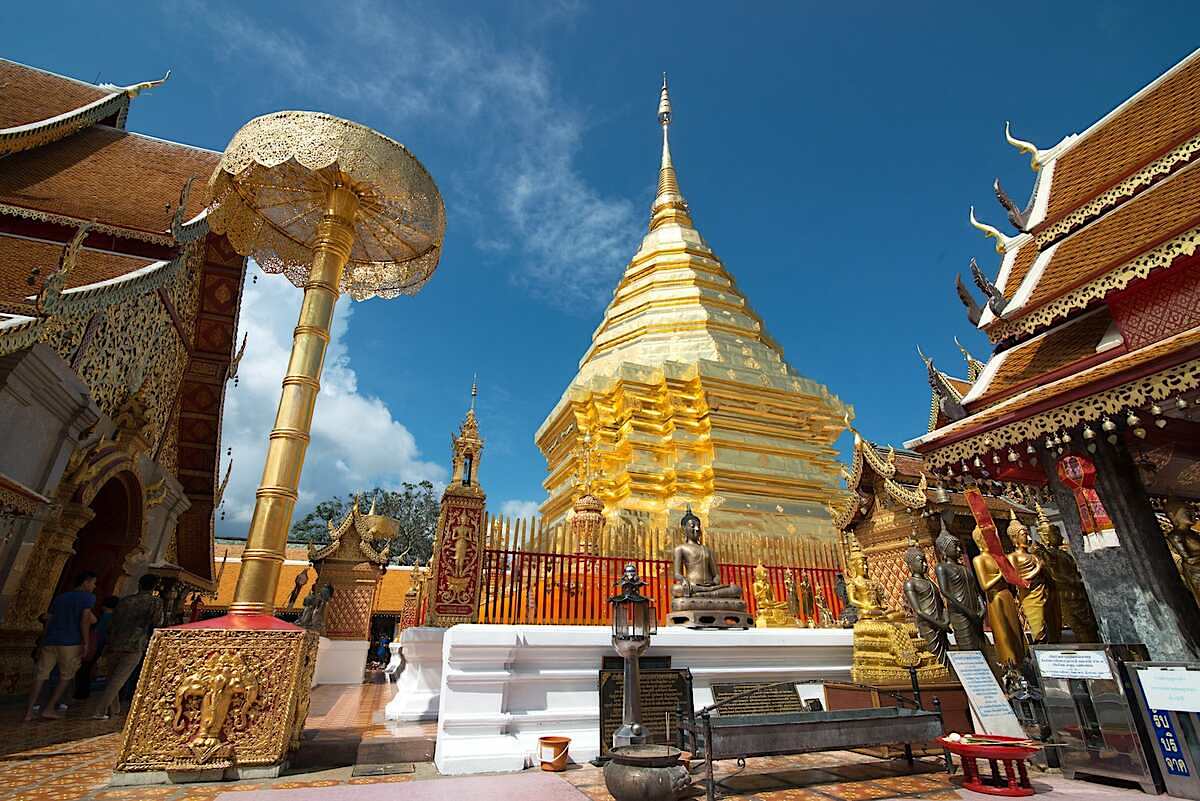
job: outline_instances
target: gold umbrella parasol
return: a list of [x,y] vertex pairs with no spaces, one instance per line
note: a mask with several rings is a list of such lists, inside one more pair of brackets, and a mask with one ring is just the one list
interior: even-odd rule
[[209,182],[210,201],[207,221],[211,230],[225,235],[239,253],[250,256],[267,272],[282,273],[305,292],[267,455],[231,611],[235,613],[271,613],[288,530],[294,509],[334,307],[341,291],[357,299],[414,294],[430,278],[439,260],[445,225],[445,207],[431,175],[403,145],[364,126],[325,114],[287,110],[253,119],[234,135]]

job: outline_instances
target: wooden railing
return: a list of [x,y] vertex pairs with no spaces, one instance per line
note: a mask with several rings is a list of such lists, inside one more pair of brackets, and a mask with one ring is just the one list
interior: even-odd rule
[[[647,585],[642,592],[654,601],[661,623],[666,621],[674,580],[670,555],[683,536],[658,530],[606,527],[594,543],[576,543],[568,526],[542,527],[535,521],[489,520],[483,565],[479,621],[485,623],[581,625],[609,625],[611,615],[608,600],[616,591],[616,583],[626,565],[632,563]],[[834,589],[839,564],[836,547],[829,543],[801,542],[794,538],[715,534],[706,538],[721,564],[721,581],[741,586],[751,614],[757,613],[752,588],[756,563],[763,561],[776,600],[787,600],[785,575],[791,571],[798,589],[805,575],[816,593],[822,594],[835,618],[842,608]]]

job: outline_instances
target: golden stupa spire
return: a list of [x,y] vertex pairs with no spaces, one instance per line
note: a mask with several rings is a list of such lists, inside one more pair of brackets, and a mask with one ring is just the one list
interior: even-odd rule
[[692,225],[688,205],[680,190],[670,151],[669,140],[669,128],[672,121],[672,111],[668,88],[667,76],[664,72],[658,111],[658,118],[663,134],[663,146],[657,194],[651,208],[652,215],[649,228],[653,230],[662,225],[672,222],[688,226]]
[[473,374],[473,380],[471,390],[470,412],[473,413],[475,409],[477,393],[477,374]]

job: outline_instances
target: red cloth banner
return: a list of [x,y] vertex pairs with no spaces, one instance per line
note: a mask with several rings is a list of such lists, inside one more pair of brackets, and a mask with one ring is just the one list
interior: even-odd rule
[[985,500],[977,487],[967,487],[964,492],[964,496],[982,534],[988,551],[995,559],[1000,570],[1006,581],[1011,585],[1022,588],[1027,588],[1028,584],[1017,572],[1010,562],[1002,547],[996,527]]

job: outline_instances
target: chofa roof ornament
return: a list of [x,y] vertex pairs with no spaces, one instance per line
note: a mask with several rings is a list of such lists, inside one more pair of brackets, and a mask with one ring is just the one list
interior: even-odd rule
[[1033,171],[1039,171],[1043,163],[1041,159],[1042,152],[1033,143],[1026,140],[1021,140],[1011,135],[1010,123],[1006,120],[1005,125],[1005,138],[1008,143],[1016,148],[1019,152],[1029,154],[1031,158],[1030,166]]

